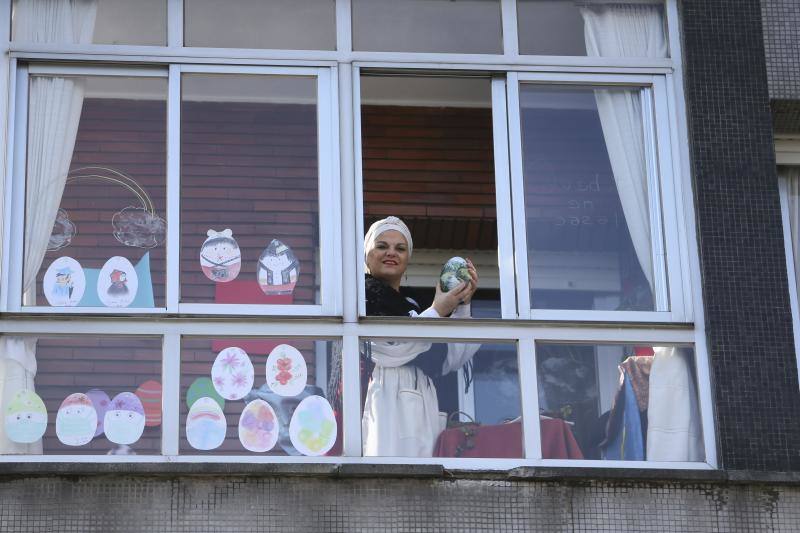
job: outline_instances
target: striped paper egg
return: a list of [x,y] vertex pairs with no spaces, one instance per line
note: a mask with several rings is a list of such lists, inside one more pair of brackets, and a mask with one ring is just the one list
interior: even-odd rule
[[135,393],[142,403],[145,415],[145,426],[150,427],[161,425],[162,417],[161,403],[162,397],[162,385],[158,382],[154,380],[148,380],[141,384]]

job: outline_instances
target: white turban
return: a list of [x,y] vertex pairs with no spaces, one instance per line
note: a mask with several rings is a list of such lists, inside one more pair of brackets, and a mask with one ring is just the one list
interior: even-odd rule
[[400,232],[406,240],[408,246],[409,258],[413,250],[413,243],[409,229],[402,220],[394,216],[390,216],[384,219],[379,220],[372,224],[366,234],[364,240],[364,252],[366,257],[374,247],[379,236],[386,231],[393,230]]

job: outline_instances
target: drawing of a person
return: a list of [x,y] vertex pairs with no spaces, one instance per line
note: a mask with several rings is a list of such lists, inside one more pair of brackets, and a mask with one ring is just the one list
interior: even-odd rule
[[110,275],[111,284],[106,292],[110,295],[117,296],[127,295],[129,291],[127,284],[127,274],[123,271],[114,269]]

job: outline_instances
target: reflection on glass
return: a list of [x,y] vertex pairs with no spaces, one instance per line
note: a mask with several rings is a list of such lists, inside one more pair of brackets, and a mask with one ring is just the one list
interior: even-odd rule
[[516,349],[513,344],[484,344],[434,341],[373,339],[362,343],[362,395],[364,399],[362,422],[363,452],[365,456],[519,458],[523,456]]
[[332,50],[336,47],[335,2],[331,0],[230,0],[223,2],[215,0],[185,0],[185,45],[190,46],[238,48]]
[[319,302],[320,267],[319,262],[317,110],[316,103],[316,78],[307,77],[188,74],[183,77],[181,133],[181,301],[234,304],[314,304]]
[[12,40],[24,42],[76,44],[166,45],[167,0],[95,0],[48,2],[29,0],[14,0],[12,20]]
[[456,2],[448,0],[353,0],[353,50],[376,51],[461,53],[502,53],[501,15],[500,2],[496,0],[460,0]]
[[800,168],[796,167],[784,167],[779,170],[780,175],[786,178],[786,181],[788,193],[787,197],[789,218],[789,230],[791,241],[791,248],[794,264],[796,289],[799,291],[798,296],[800,300]]
[[646,159],[640,91],[633,89],[583,88],[522,84],[520,97],[522,117],[523,164],[531,297],[532,307],[539,309],[654,310],[656,280],[654,273]]
[[341,341],[304,339],[251,338],[247,339],[186,337],[181,340],[180,454],[248,455],[255,454],[305,456],[338,455],[341,451],[341,367],[332,363],[341,361]]
[[1,454],[146,455],[159,454],[161,448],[161,340],[157,338],[126,338],[77,336],[63,337],[35,337],[1,336],[0,347],[4,355],[0,367],[5,377],[5,385],[1,405],[4,424],[0,448]]
[[537,343],[537,370],[543,459],[591,459],[669,461],[704,461],[704,451],[695,371],[694,352],[690,347],[627,345],[570,345]]
[[668,54],[668,49],[663,2],[612,2],[592,0],[517,0],[519,47],[521,54],[579,56],[665,58]]
[[84,307],[145,308],[164,305],[166,124],[166,80],[128,77],[52,76],[30,76],[29,97],[23,290],[25,305],[78,306]]

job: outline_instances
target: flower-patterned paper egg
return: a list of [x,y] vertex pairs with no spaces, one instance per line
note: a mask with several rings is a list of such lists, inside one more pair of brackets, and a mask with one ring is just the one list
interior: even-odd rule
[[77,306],[84,295],[86,284],[85,273],[79,262],[70,257],[64,256],[56,259],[51,263],[44,275],[42,288],[46,299],[50,305],[55,307],[68,306]]
[[447,292],[451,290],[463,281],[468,282],[472,280],[468,270],[468,266],[466,260],[460,257],[453,257],[446,262],[442,269],[440,276],[440,286],[443,292]]
[[64,400],[59,408],[56,418],[56,434],[60,442],[69,446],[82,446],[91,441],[95,434],[97,427],[97,414],[89,397],[82,393],[73,393]]
[[202,397],[195,401],[188,413],[185,427],[187,440],[192,447],[198,450],[205,451],[214,449],[220,446],[225,440],[227,425],[224,414],[218,403],[210,397]]
[[145,418],[145,426],[149,427],[160,426],[162,419],[161,403],[162,397],[162,385],[158,381],[152,380],[148,380],[141,384],[135,392],[136,396],[140,399],[144,408]]
[[98,389],[90,389],[86,394],[90,399],[97,414],[97,428],[95,432],[95,437],[102,435],[104,432],[104,418],[110,404],[111,400],[107,393]]
[[38,441],[43,435],[46,429],[48,416],[45,405],[39,396],[31,390],[22,390],[17,392],[5,410],[5,416],[4,425],[7,438],[13,442],[26,444]]
[[273,408],[265,400],[257,399],[247,404],[240,417],[238,428],[239,439],[245,449],[254,452],[266,452],[272,449],[277,442],[279,435],[279,422]]
[[215,389],[225,400],[237,400],[242,398],[252,390],[254,381],[254,368],[247,353],[239,347],[228,347],[219,352],[213,364],[211,372],[212,381]]
[[142,403],[134,393],[128,392],[122,392],[113,398],[104,418],[104,431],[107,439],[113,443],[129,445],[135,443],[142,435],[145,425],[145,415]]
[[107,261],[99,272],[97,284],[98,299],[107,307],[127,307],[133,302],[138,290],[138,276],[133,266],[129,260],[120,256],[114,256]]
[[299,261],[291,248],[277,239],[273,239],[260,256],[257,271],[258,284],[266,295],[275,295],[292,294],[300,273],[300,266]]
[[335,443],[337,434],[337,424],[333,410],[327,400],[320,396],[309,396],[300,402],[293,413],[290,423],[289,432],[292,445],[301,453],[308,456],[318,456],[323,455],[329,451]]
[[275,347],[268,357],[266,364],[266,371],[267,383],[271,390],[279,395],[289,397],[298,395],[305,389],[307,382],[307,365],[301,353],[294,347],[286,344],[282,344]]
[[233,238],[231,229],[226,229],[220,232],[210,229],[207,233],[207,238],[201,247],[200,256],[201,269],[209,280],[222,283],[233,281],[238,275],[241,267],[241,253],[237,241]]

